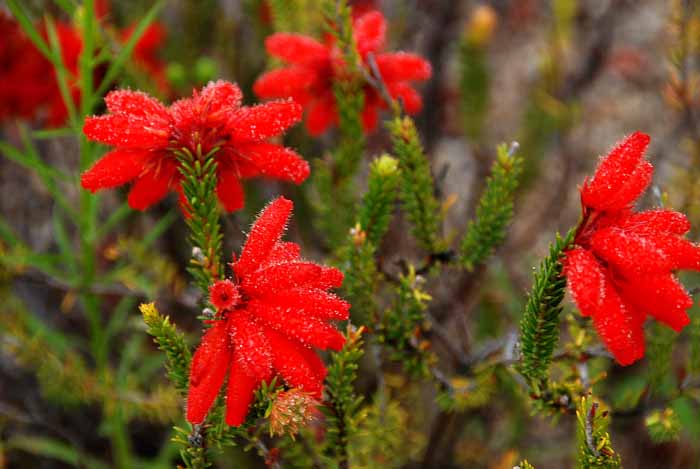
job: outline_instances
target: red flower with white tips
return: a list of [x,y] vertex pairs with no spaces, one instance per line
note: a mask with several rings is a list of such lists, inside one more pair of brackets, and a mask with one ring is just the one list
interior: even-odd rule
[[621,365],[628,365],[642,358],[644,354],[643,323],[649,314],[678,332],[690,322],[687,312],[694,302],[673,274],[678,269],[700,270],[700,247],[683,238],[691,227],[684,214],[664,209],[656,209],[640,212],[633,211],[632,206],[651,182],[654,167],[642,157],[650,141],[649,135],[636,132],[615,147],[600,163],[593,178],[586,181],[581,189],[583,217],[574,241],[576,246],[567,252],[564,261],[564,271],[570,292],[582,315],[591,317],[600,338]]
[[223,280],[211,287],[211,301],[218,310],[212,328],[207,331],[192,361],[187,407],[187,420],[194,424],[201,423],[205,418],[227,376],[226,423],[233,426],[243,423],[257,387],[274,376],[280,375],[289,386],[305,392],[315,399],[320,398],[326,369],[313,349],[342,349],[345,339],[328,321],[347,319],[350,305],[327,290],[341,286],[343,277],[340,271],[300,260],[298,244],[280,241],[293,206],[292,202],[280,196],[268,206],[255,221],[239,258],[231,264],[237,281]]
[[310,172],[308,163],[291,149],[266,141],[281,134],[301,118],[301,107],[290,100],[272,102],[252,107],[241,107],[242,94],[237,85],[219,80],[211,83],[190,98],[177,101],[168,107],[144,93],[126,90],[113,91],[105,99],[109,114],[85,119],[84,132],[89,139],[116,147],[82,175],[81,183],[83,187],[94,192],[101,189],[116,187],[134,181],[127,201],[133,209],[143,210],[162,199],[171,190],[180,191],[180,176],[175,151],[187,150],[196,156],[200,151],[203,156],[218,147],[215,156],[218,166],[217,194],[226,211],[234,211],[243,207],[243,189],[239,180],[260,176],[300,183],[304,181]]
[[[260,98],[276,98],[291,97],[304,106],[306,113],[306,127],[310,134],[319,135],[339,121],[333,89],[334,80],[342,80],[346,74],[340,52],[330,38],[323,43],[304,35],[288,33],[276,33],[267,38],[265,45],[269,54],[285,62],[287,66],[264,74],[255,82],[254,91]],[[426,60],[415,54],[401,52],[393,53],[381,53],[385,40],[386,20],[379,11],[371,11],[353,19],[353,35],[364,66],[368,68],[367,61],[369,54],[373,54],[382,78],[393,98],[400,98],[408,114],[418,113],[422,106],[422,99],[418,92],[411,86],[410,82],[427,80],[431,75],[431,66]],[[361,116],[365,131],[369,132],[376,128],[380,109],[388,106],[377,91],[367,84],[364,88],[364,108]]]

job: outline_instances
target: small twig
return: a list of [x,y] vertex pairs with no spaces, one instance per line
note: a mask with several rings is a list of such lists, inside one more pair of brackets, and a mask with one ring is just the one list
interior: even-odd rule
[[383,79],[375,58],[374,53],[371,52],[366,55],[366,62],[370,69],[369,73],[364,67],[359,67],[361,72],[367,83],[375,89],[392,109],[396,115],[400,115],[404,106],[400,99],[393,99]]
[[591,407],[584,420],[585,422],[585,430],[586,444],[591,452],[597,457],[601,456],[599,452],[596,448],[593,439],[593,421],[597,410],[599,405],[597,402],[594,402]]

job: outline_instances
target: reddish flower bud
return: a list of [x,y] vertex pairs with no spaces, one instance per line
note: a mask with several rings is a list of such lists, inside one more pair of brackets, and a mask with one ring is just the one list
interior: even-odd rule
[[210,295],[210,301],[215,308],[219,311],[232,309],[240,300],[240,294],[235,284],[229,280],[223,280],[215,283],[211,286],[209,291]]

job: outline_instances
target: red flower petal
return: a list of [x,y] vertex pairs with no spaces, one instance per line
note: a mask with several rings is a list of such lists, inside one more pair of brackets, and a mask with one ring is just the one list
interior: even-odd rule
[[296,243],[290,242],[278,242],[274,247],[267,258],[261,263],[261,268],[270,266],[274,264],[294,262],[298,260],[300,256],[300,247]]
[[176,173],[176,167],[172,163],[163,166],[159,171],[151,170],[141,175],[132,187],[128,196],[128,202],[130,207],[136,210],[143,210],[158,202],[164,198],[168,192],[170,188]]
[[286,98],[290,97],[303,106],[311,97],[310,90],[319,84],[319,74],[312,68],[297,66],[291,66],[267,72],[259,77],[254,84],[253,89],[255,94],[261,98]]
[[232,212],[241,209],[244,205],[244,193],[243,188],[237,175],[232,169],[224,168],[219,171],[216,191],[218,199],[220,200],[227,212]]
[[255,390],[261,382],[247,375],[237,360],[232,363],[227,387],[226,404],[226,413],[225,420],[228,426],[239,426],[244,422],[248,413],[249,407],[254,397]]
[[140,117],[146,119],[152,119],[161,121],[166,124],[170,119],[170,114],[167,108],[156,99],[145,93],[139,91],[123,90],[116,90],[107,94],[105,101],[107,108],[110,113],[119,115]]
[[700,270],[700,247],[686,239],[671,235],[666,236],[657,236],[656,240],[659,246],[668,252],[672,260],[672,264],[671,269],[676,270]]
[[261,319],[269,326],[288,337],[304,344],[324,350],[329,348],[335,350],[341,350],[346,340],[334,327],[316,318],[308,316],[302,311],[271,305],[259,300],[251,300],[247,307],[248,311],[256,317]]
[[244,278],[257,269],[262,261],[268,256],[270,251],[277,243],[282,235],[293,207],[293,203],[283,197],[279,197],[268,205],[259,216],[252,227],[239,259],[234,266],[234,270],[239,278]]
[[242,92],[238,86],[230,82],[220,80],[207,84],[202,90],[200,95],[194,99],[200,107],[210,116],[218,117],[219,114],[227,114],[233,112],[240,106],[242,99]]
[[353,25],[353,33],[359,53],[363,57],[370,52],[378,52],[384,45],[386,30],[386,20],[380,11],[372,11],[356,19]]
[[644,353],[644,338],[642,326],[643,316],[632,309],[629,305],[625,305],[608,281],[601,308],[592,315],[593,322],[599,336],[606,347],[620,364],[624,366],[629,365],[643,357]]
[[629,180],[636,168],[637,169],[650,140],[649,136],[640,132],[636,132],[614,147],[606,157],[602,158],[592,179],[584,184],[581,190],[581,197],[583,205],[592,208],[602,210],[609,208],[608,202],[614,198],[616,194]]
[[271,375],[272,369],[271,349],[262,329],[257,323],[252,320],[247,312],[237,311],[230,316],[231,330],[230,328],[231,338],[234,349],[234,358],[244,372],[249,376],[259,381],[268,379]]
[[311,370],[315,375],[321,384],[325,379],[327,374],[327,370],[323,362],[316,352],[310,348],[301,346],[297,348],[297,349],[309,366]]
[[105,115],[99,116],[87,117],[83,129],[84,134],[91,140],[114,146],[142,149],[158,149],[168,147],[170,133],[168,126],[158,119],[151,119],[147,117],[137,117],[122,115]]
[[305,180],[310,173],[310,168],[308,163],[299,155],[291,149],[275,144],[261,142],[259,143],[240,143],[237,147],[241,157],[247,159],[247,161],[258,169],[260,175],[276,179],[289,181],[299,184]]
[[327,47],[316,40],[310,37],[304,35],[291,33],[274,33],[265,40],[265,46],[269,54],[280,59],[285,62],[295,64],[303,64],[311,62],[317,62],[330,60],[329,51]]
[[334,95],[330,92],[326,92],[320,97],[309,102],[305,123],[307,130],[311,136],[316,136],[320,135],[337,122],[338,118],[336,110]]
[[273,353],[273,366],[291,387],[297,387],[311,394],[316,398],[321,398],[322,382],[319,376],[317,366],[310,364],[306,357],[308,349],[287,339],[280,334],[270,329],[265,329],[265,333],[270,343]]
[[293,263],[278,264],[253,272],[243,279],[243,287],[246,293],[250,295],[262,295],[276,291],[307,286],[315,286],[321,276],[322,269],[320,266],[310,262],[291,262]]
[[625,299],[634,304],[636,308],[651,315],[656,319],[666,324],[678,332],[691,322],[686,311],[693,305],[693,301],[678,280],[671,275],[637,277],[630,281],[622,283],[622,293]]
[[395,53],[385,53],[377,55],[376,60],[382,79],[387,83],[402,81],[421,81],[429,79],[432,73],[432,68],[429,62],[417,54],[401,52]]
[[140,175],[144,169],[144,165],[153,154],[142,150],[116,149],[106,154],[81,176],[81,183],[82,187],[94,192],[100,189],[111,188],[120,186],[134,179]]
[[216,398],[225,378],[231,358],[231,350],[227,324],[223,321],[217,321],[213,327],[206,332],[200,345],[194,355],[192,361],[188,394],[186,418],[190,423],[197,424],[202,422]]
[[604,293],[608,287],[606,284],[606,277],[600,265],[593,255],[587,250],[581,248],[577,248],[566,252],[563,264],[564,266],[563,273],[567,279],[567,283],[573,299],[583,316],[591,316],[601,307],[604,299]]
[[651,163],[643,159],[629,177],[627,181],[620,187],[612,197],[599,207],[599,209],[612,210],[620,210],[633,204],[646,189],[651,182],[654,169]]
[[419,112],[422,108],[422,99],[419,93],[406,82],[396,82],[398,83],[393,83],[388,86],[389,92],[394,99],[400,99],[401,102],[406,112],[413,115]]
[[332,288],[337,288],[341,286],[344,278],[343,272],[338,269],[330,267],[322,267],[322,271],[320,277],[313,285],[308,285],[311,287],[317,288],[325,290]]
[[264,297],[265,303],[282,308],[286,308],[301,311],[308,315],[327,320],[331,319],[338,320],[347,320],[349,317],[350,304],[337,296],[319,289],[309,288],[299,289],[282,291],[271,294]]
[[664,209],[655,209],[631,214],[620,223],[620,228],[644,235],[659,233],[682,235],[688,232],[691,228],[690,223],[685,215],[681,213]]
[[361,117],[362,121],[363,129],[365,133],[369,133],[375,130],[377,126],[379,118],[379,107],[378,103],[373,103],[367,102],[367,98],[362,111]]
[[259,142],[283,133],[286,129],[300,121],[302,116],[302,107],[298,104],[291,100],[266,103],[258,106],[242,108],[234,114],[229,123],[230,132],[233,139],[237,141],[254,141]]
[[671,255],[673,247],[662,244],[657,238],[643,237],[631,232],[625,231],[615,227],[610,227],[595,232],[591,238],[591,247],[595,255],[612,264],[628,276],[650,273],[665,273],[674,268],[674,261]]

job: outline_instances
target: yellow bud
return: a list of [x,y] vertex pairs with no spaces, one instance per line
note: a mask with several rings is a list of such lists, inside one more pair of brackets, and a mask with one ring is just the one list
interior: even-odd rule
[[491,6],[482,4],[476,7],[473,11],[468,22],[466,29],[466,38],[469,43],[476,46],[482,46],[489,42],[497,25],[498,17],[495,11]]
[[379,175],[383,177],[387,177],[395,174],[398,170],[398,160],[387,154],[383,154],[373,162],[373,167]]

